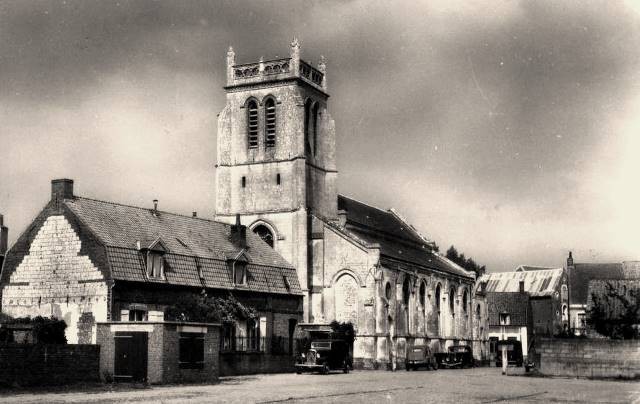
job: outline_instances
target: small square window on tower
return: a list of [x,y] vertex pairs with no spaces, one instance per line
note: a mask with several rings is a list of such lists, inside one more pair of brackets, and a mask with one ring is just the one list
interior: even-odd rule
[[242,188],[245,188],[246,186],[246,178],[244,175],[241,180],[241,184]]
[[281,183],[281,176],[279,172],[276,176],[276,181],[277,185],[280,185]]

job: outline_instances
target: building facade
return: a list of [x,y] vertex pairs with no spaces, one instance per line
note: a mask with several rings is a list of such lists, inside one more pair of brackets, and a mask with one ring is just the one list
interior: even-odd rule
[[52,180],[51,199],[8,252],[0,277],[0,295],[3,313],[16,317],[41,315],[64,319],[67,325],[66,335],[69,343],[96,343],[96,323],[110,321],[141,322],[163,322],[165,309],[184,296],[206,295],[225,297],[231,294],[240,302],[256,309],[256,318],[238,321],[222,328],[222,351],[252,351],[258,353],[270,353],[272,340],[290,341],[296,324],[302,321],[302,294],[295,269],[257,236],[240,224],[229,225],[195,217],[178,215],[152,208],[141,208],[74,196],[72,179]]
[[488,335],[490,340],[492,360],[495,356],[501,354],[496,350],[497,341],[508,340],[521,341],[523,357],[527,358],[530,339],[531,322],[529,294],[525,292],[487,292],[487,301],[489,318],[488,322],[489,330]]
[[328,109],[326,66],[323,60],[315,67],[301,59],[299,43],[293,40],[288,58],[236,65],[234,52],[231,48],[227,55],[226,105],[218,119],[218,143],[216,220],[232,223],[236,215],[296,268],[304,298],[304,319],[309,330],[335,320],[354,323],[357,331],[353,362],[360,367],[394,366],[399,362],[403,363],[407,344],[431,343],[437,351],[453,344],[472,344],[487,317],[474,320],[474,275],[434,251],[434,244],[422,235],[394,210],[382,210],[337,193],[336,138],[335,126]]

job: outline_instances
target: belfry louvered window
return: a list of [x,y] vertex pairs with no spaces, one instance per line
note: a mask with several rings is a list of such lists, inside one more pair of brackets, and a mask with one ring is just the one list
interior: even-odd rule
[[247,124],[248,148],[258,148],[258,106],[256,101],[252,100],[247,104]]
[[265,147],[274,147],[276,143],[276,105],[273,99],[269,98],[266,102],[264,111],[265,123]]

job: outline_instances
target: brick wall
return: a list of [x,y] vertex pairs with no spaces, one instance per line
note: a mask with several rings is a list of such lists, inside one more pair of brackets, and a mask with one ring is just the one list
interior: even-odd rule
[[627,379],[640,378],[640,340],[577,339],[540,339],[536,345],[537,356],[536,365],[542,374],[553,376],[598,378],[623,378]]
[[19,385],[23,386],[42,385],[60,385],[81,382],[96,382],[100,380],[99,369],[100,347],[96,345],[49,345],[14,344],[10,345],[0,346],[0,385]]
[[224,376],[265,373],[279,373],[294,372],[294,368],[295,358],[290,355],[272,355],[267,353],[249,352],[231,352],[229,353],[220,353],[219,360],[220,372],[220,376]]

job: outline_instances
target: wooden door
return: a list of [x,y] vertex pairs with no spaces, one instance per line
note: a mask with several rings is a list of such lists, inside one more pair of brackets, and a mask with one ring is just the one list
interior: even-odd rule
[[116,332],[114,338],[115,345],[114,366],[114,380],[135,382],[146,381],[147,377],[148,334],[145,332]]

